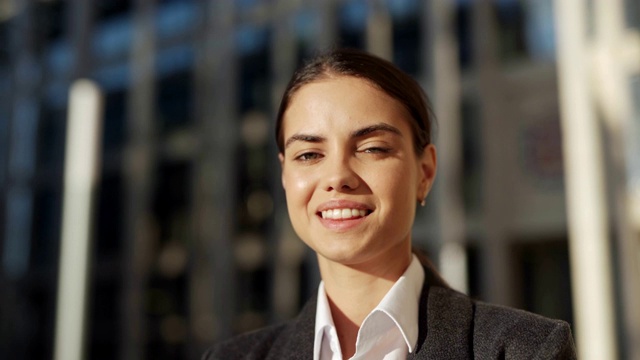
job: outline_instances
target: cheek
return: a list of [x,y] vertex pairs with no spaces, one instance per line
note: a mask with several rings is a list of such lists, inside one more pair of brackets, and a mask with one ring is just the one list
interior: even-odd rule
[[385,192],[394,200],[406,200],[412,198],[417,192],[417,185],[418,185],[416,173],[414,169],[409,167],[404,164],[396,164],[398,165],[370,174],[369,179],[373,186]]
[[286,184],[284,188],[288,204],[290,205],[304,203],[310,198],[313,190],[313,181],[303,174],[298,172],[284,172],[283,177],[284,183]]

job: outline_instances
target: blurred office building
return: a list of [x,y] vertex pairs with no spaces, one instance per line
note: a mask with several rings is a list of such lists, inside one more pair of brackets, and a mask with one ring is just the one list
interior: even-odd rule
[[[99,174],[93,196],[87,292],[77,295],[87,300],[80,346],[86,359],[196,359],[212,343],[249,330],[292,318],[317,288],[319,276],[314,255],[297,238],[289,223],[272,129],[279,99],[294,69],[316,51],[339,45],[364,49],[391,60],[422,83],[434,107],[439,164],[438,179],[425,208],[419,208],[412,241],[427,252],[455,288],[481,299],[524,309],[573,323],[575,333],[582,298],[575,275],[578,258],[605,256],[605,261],[589,262],[597,271],[602,264],[609,306],[614,358],[640,359],[640,319],[638,307],[640,268],[640,5],[636,0],[584,1],[583,17],[567,20],[557,15],[561,5],[551,0],[136,0],[0,0],[0,359],[49,359],[54,358],[61,261],[65,158],[70,87],[79,79],[90,79],[102,93]],[[597,174],[604,179],[602,213],[605,220],[604,254],[579,254],[580,239],[573,238],[572,198],[568,178],[574,162],[565,119],[572,116],[570,85],[574,80],[559,71],[573,59],[558,35],[573,24],[583,24],[584,56],[579,63],[596,64],[585,74],[599,142]],[[607,3],[618,11],[603,21]]]

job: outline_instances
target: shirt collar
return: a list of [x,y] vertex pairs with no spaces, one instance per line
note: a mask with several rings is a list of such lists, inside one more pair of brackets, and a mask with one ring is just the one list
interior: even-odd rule
[[[425,276],[424,271],[417,257],[413,255],[410,265],[394,284],[378,305],[372,311],[369,316],[373,313],[379,311],[384,313],[392,319],[400,331],[407,345],[409,352],[412,352],[417,344],[418,332],[418,318],[420,297]],[[318,359],[325,330],[335,332],[335,326],[332,317],[323,281],[319,286],[317,300],[315,328],[314,355],[314,359]]]
[[325,330],[335,329],[335,326],[332,317],[325,290],[323,281],[321,281],[318,289],[316,313],[315,326],[314,353],[314,359],[319,359],[320,351]]
[[373,311],[381,311],[385,313],[395,322],[403,336],[410,352],[414,350],[417,343],[418,333],[418,325],[419,303],[425,276],[424,270],[416,256],[414,255],[409,266]]

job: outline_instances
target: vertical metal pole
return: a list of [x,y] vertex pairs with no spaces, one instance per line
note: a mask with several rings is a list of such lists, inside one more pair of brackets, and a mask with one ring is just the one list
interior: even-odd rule
[[93,18],[93,12],[94,2],[82,0],[71,0],[68,6],[69,34],[71,35],[72,47],[74,54],[72,73],[72,78],[76,79],[88,76],[91,68],[92,53],[91,50],[91,39],[92,35],[91,31]]
[[192,258],[189,285],[189,321],[192,325],[193,341],[190,357],[195,358],[214,342],[216,325],[213,305],[213,284],[211,280],[214,266],[212,260],[214,251],[211,240],[215,237],[215,231],[210,220],[214,215],[212,193],[213,176],[210,162],[211,155],[207,145],[210,141],[208,128],[210,126],[209,114],[212,110],[209,105],[211,96],[212,68],[210,64],[211,51],[208,45],[215,42],[210,39],[217,35],[213,29],[213,20],[207,15],[211,13],[209,7],[212,2],[204,2],[198,5],[204,15],[195,34],[195,40],[196,58],[194,66],[194,98],[195,118],[194,135],[203,146],[202,153],[197,155],[194,160],[192,191],[193,206],[191,215],[193,230]]
[[65,158],[63,213],[62,224],[61,249],[55,336],[55,350],[54,359],[59,360],[79,360],[83,358],[87,301],[88,296],[87,291],[90,268],[90,258],[93,198],[99,171],[99,154],[102,122],[101,117],[101,92],[95,84],[87,80],[78,80],[72,85],[69,102],[69,112]]
[[153,226],[150,211],[152,198],[153,182],[152,174],[155,164],[156,139],[153,109],[154,97],[154,56],[155,48],[154,19],[155,11],[154,0],[136,0],[133,20],[134,36],[130,64],[132,73],[127,113],[127,129],[129,141],[125,149],[123,173],[126,180],[126,209],[124,261],[124,277],[122,307],[122,330],[120,336],[121,358],[125,360],[143,359],[146,340],[144,301],[145,288],[150,267],[153,236]]
[[[482,172],[484,240],[487,249],[483,254],[483,295],[488,301],[508,305],[512,304],[508,249],[507,226],[510,220],[510,188],[505,177],[506,158],[509,152],[504,141],[511,135],[511,121],[505,121],[505,105],[502,99],[504,84],[499,68],[496,24],[491,10],[492,2],[488,0],[478,0],[473,4],[474,58],[477,76],[477,93],[481,103],[482,141]],[[496,134],[508,134],[505,136],[496,136]]]
[[16,358],[25,357],[29,352],[29,342],[24,338],[29,332],[30,323],[22,320],[26,311],[16,304],[26,302],[28,295],[25,288],[32,283],[24,278],[30,271],[34,201],[34,177],[36,173],[36,154],[40,112],[39,95],[41,79],[41,68],[37,54],[37,34],[33,1],[17,0],[7,9],[12,17],[5,22],[10,24],[6,29],[7,48],[8,65],[1,81],[5,83],[6,94],[0,102],[1,110],[0,128],[3,153],[0,157],[0,215],[0,284],[1,299],[0,306],[11,311],[2,311],[2,322],[21,324],[11,328],[12,334],[0,341],[0,353],[5,349],[11,349],[11,355]]
[[336,44],[338,29],[339,25],[337,19],[336,6],[336,0],[320,0],[313,3],[314,10],[320,14],[320,27],[319,36],[317,41],[317,45],[320,50],[326,50],[330,47]]
[[555,0],[558,52],[558,67],[561,108],[561,121],[563,133],[563,147],[567,196],[570,255],[575,321],[575,332],[578,351],[582,359],[615,359],[617,355],[614,321],[615,317],[611,279],[611,266],[608,233],[609,228],[605,190],[602,147],[598,121],[594,109],[590,79],[590,56],[587,38],[587,14],[585,1]]
[[[304,245],[293,233],[287,214],[286,206],[276,206],[275,221],[275,239],[272,249],[275,259],[273,263],[273,280],[274,287],[272,295],[274,315],[273,320],[277,322],[292,318],[299,311],[300,288],[291,284],[300,284],[300,275],[299,268],[304,252]],[[294,5],[286,0],[277,0],[274,16],[271,20],[274,27],[274,35],[272,43],[271,62],[273,76],[272,89],[272,105],[276,110],[289,79],[295,70],[296,62],[296,41],[293,17],[300,4]],[[277,159],[274,146],[274,152],[269,154],[269,161],[272,165],[273,171],[272,178],[275,185],[274,194],[275,203],[284,205],[284,195],[280,183],[280,165]]]
[[18,1],[16,4],[17,10],[13,28],[10,27],[11,47],[10,56],[13,67],[12,112],[8,127],[8,146],[6,190],[6,209],[5,236],[0,263],[8,279],[17,280],[23,277],[29,269],[33,204],[34,198],[33,183],[36,167],[36,146],[39,115],[40,110],[37,95],[41,70],[36,60],[35,51],[37,33],[34,28],[35,12],[32,5],[27,1]]
[[369,52],[387,60],[392,61],[393,53],[393,40],[392,35],[393,27],[392,20],[386,5],[379,1],[372,1],[370,4],[372,10],[367,19],[366,32],[366,47]]
[[594,67],[593,78],[597,103],[602,111],[605,126],[609,139],[608,160],[607,165],[603,165],[607,173],[612,174],[609,178],[612,183],[609,187],[614,206],[613,210],[615,214],[612,218],[617,231],[616,235],[618,247],[614,260],[620,277],[618,287],[620,299],[620,336],[621,356],[634,359],[640,358],[640,308],[639,304],[640,292],[640,271],[638,253],[637,234],[632,230],[630,209],[631,192],[629,186],[627,156],[638,156],[625,151],[628,139],[624,136],[630,131],[632,124],[632,98],[629,80],[631,76],[624,53],[632,49],[634,44],[628,41],[626,37],[627,32],[624,15],[624,5],[622,0],[599,1],[594,3],[595,25]]
[[216,235],[210,240],[212,244],[213,278],[214,285],[213,293],[215,317],[218,321],[217,336],[221,338],[232,335],[234,319],[237,313],[236,302],[236,289],[234,280],[235,262],[233,248],[236,225],[232,209],[236,209],[236,179],[238,128],[237,100],[238,63],[239,55],[236,51],[234,33],[234,1],[230,0],[221,1],[214,0],[211,15],[213,23],[215,38],[219,47],[209,47],[209,62],[213,70],[210,86],[212,97],[212,113],[215,121],[207,126],[207,135],[213,145],[209,157],[213,178],[212,200],[214,220],[211,229]]
[[196,59],[195,78],[196,129],[200,147],[194,170],[194,225],[193,263],[190,287],[191,319],[195,327],[194,331],[200,352],[215,341],[233,336],[233,322],[236,314],[235,297],[233,242],[235,226],[235,164],[236,142],[238,138],[236,106],[237,58],[234,41],[234,5],[232,0],[210,0],[203,3],[204,19],[201,34],[198,38],[198,51]]
[[445,181],[439,181],[437,186],[438,204],[438,216],[441,244],[439,256],[440,268],[445,279],[456,289],[463,292],[468,292],[466,254],[463,244],[466,233],[461,177],[462,173],[462,133],[460,108],[461,104],[461,80],[458,59],[457,41],[454,28],[455,20],[454,4],[447,0],[433,0],[428,2],[426,14],[428,18],[432,62],[433,93],[432,97],[439,128],[437,147],[438,151],[438,177]]
[[196,216],[194,220],[196,239],[194,244],[195,256],[191,288],[193,309],[203,321],[204,336],[201,341],[221,340],[233,336],[233,324],[236,313],[235,297],[233,240],[235,236],[235,190],[236,155],[238,132],[236,88],[238,59],[235,51],[234,32],[234,4],[232,0],[210,0],[205,3],[206,12],[201,51],[196,61],[196,118],[201,149],[195,170],[196,178],[194,205]]

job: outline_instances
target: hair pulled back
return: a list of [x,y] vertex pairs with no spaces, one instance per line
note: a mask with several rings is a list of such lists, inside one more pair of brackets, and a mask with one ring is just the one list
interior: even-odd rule
[[275,130],[276,140],[279,152],[284,153],[284,141],[282,131],[282,124],[284,115],[295,93],[302,87],[307,84],[334,76],[350,76],[366,80],[405,106],[412,118],[411,124],[416,154],[420,157],[425,147],[431,143],[431,112],[426,95],[418,83],[410,76],[398,68],[390,62],[360,50],[340,48],[332,50],[315,57],[306,63],[294,73],[284,92],[277,115]]

